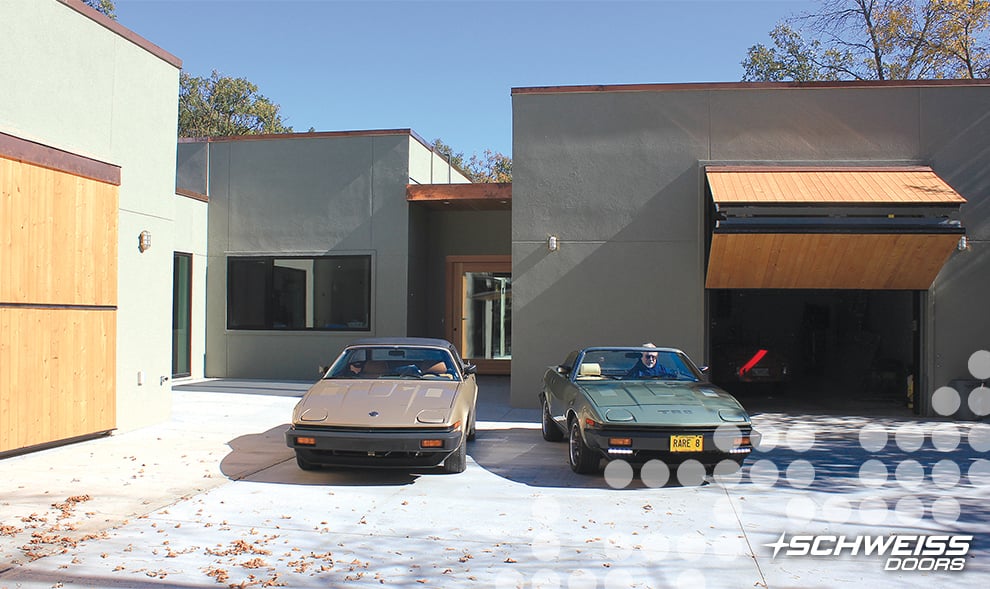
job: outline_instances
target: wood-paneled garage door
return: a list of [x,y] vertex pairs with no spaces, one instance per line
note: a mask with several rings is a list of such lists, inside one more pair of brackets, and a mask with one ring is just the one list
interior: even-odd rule
[[0,134],[0,368],[0,454],[106,432],[115,428],[117,248],[119,168]]
[[714,211],[714,226],[709,251],[706,287],[716,289],[816,289],[927,290],[965,232],[958,220],[958,208],[966,201],[929,168],[782,168],[707,166],[706,173]]

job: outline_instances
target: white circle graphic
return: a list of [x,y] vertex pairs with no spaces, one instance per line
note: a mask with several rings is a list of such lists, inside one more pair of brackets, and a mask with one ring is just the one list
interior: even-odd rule
[[643,538],[641,545],[643,550],[647,551],[652,555],[648,558],[651,561],[661,562],[667,558],[671,549],[670,540],[665,534],[657,533],[652,533]]
[[745,552],[745,544],[735,535],[722,535],[714,540],[712,547],[712,551],[719,560],[728,561],[732,561],[741,557]]
[[850,519],[852,512],[852,508],[848,500],[841,496],[834,495],[826,499],[822,507],[822,516],[828,521],[834,523],[847,523]]
[[961,478],[961,470],[959,466],[955,461],[948,459],[942,459],[935,464],[932,468],[931,477],[934,484],[938,487],[944,489],[950,489],[958,485]]
[[974,424],[970,429],[968,435],[968,442],[971,448],[977,452],[987,452],[990,448],[990,424]]
[[792,462],[786,469],[786,477],[790,485],[795,488],[804,489],[810,486],[814,481],[816,476],[814,466],[807,460],[800,459]]
[[598,584],[596,576],[593,572],[586,569],[578,569],[571,573],[568,578],[567,585],[568,589],[596,589]]
[[787,504],[786,511],[789,523],[795,526],[803,526],[809,523],[814,517],[817,510],[817,506],[811,498],[805,495],[801,495],[790,499]]
[[675,581],[675,587],[678,589],[706,589],[706,584],[705,577],[703,572],[695,569],[689,569],[678,574]]
[[618,460],[612,460],[607,463],[604,470],[604,477],[608,485],[615,489],[624,489],[629,485],[633,477],[633,468],[629,462],[620,459]]
[[931,437],[932,444],[939,452],[950,452],[957,449],[961,440],[961,433],[958,426],[954,423],[942,423],[935,427],[932,432]]
[[628,559],[632,554],[633,549],[632,544],[626,536],[622,534],[616,534],[608,537],[604,541],[604,551],[607,558],[614,561],[623,561]]
[[676,541],[677,551],[681,558],[688,561],[695,561],[704,557],[706,552],[707,546],[705,537],[695,532],[689,532],[679,536]]
[[977,459],[972,462],[968,470],[967,474],[970,484],[976,487],[990,487],[990,460],[982,459]]
[[693,459],[689,459],[677,466],[677,479],[681,486],[700,486],[704,482],[706,475],[705,467],[698,461]]
[[906,525],[917,525],[923,519],[925,511],[923,502],[919,499],[915,497],[903,497],[895,504],[895,514],[899,523]]
[[714,442],[717,448],[724,452],[728,452],[734,449],[736,440],[742,437],[740,428],[734,425],[728,424],[722,424],[717,427],[713,435]]
[[860,484],[869,488],[878,488],[884,486],[888,477],[888,469],[880,460],[874,459],[868,459],[860,466],[859,475]]
[[542,569],[533,574],[532,585],[531,585],[533,589],[561,589],[561,580],[559,574],[552,570],[546,569]]
[[[606,574],[603,585],[605,589],[627,589],[634,586],[636,577],[630,571],[619,569],[610,569]],[[640,574],[639,578],[643,578]]]
[[541,523],[551,524],[557,521],[560,515],[560,505],[557,499],[549,497],[538,497],[532,502],[531,511],[533,518],[537,521]]
[[740,466],[736,461],[729,459],[723,459],[713,468],[713,477],[718,483],[724,486],[734,486],[740,484],[742,477],[742,471]]
[[882,499],[878,498],[869,498],[861,501],[859,507],[859,515],[862,522],[868,525],[878,525],[882,523],[887,519],[888,509],[886,502]]
[[900,461],[895,470],[895,475],[896,479],[901,486],[908,490],[914,491],[920,489],[923,485],[925,473],[924,468],[918,461],[911,459]]
[[899,448],[903,451],[909,453],[918,450],[923,444],[925,437],[924,431],[918,426],[912,423],[905,423],[897,428],[895,434],[895,440]]
[[761,459],[749,466],[749,476],[752,483],[756,486],[762,488],[769,488],[775,485],[779,477],[779,472],[775,463],[767,459]]
[[787,445],[796,452],[805,452],[811,449],[815,443],[815,432],[810,428],[800,426],[790,428],[787,432],[786,439]]
[[642,466],[640,472],[641,479],[646,486],[652,488],[659,488],[663,487],[668,483],[670,476],[670,468],[665,462],[655,459],[651,459]]
[[532,550],[534,557],[538,560],[546,562],[552,561],[556,559],[560,556],[560,540],[557,535],[549,532],[542,532],[534,537],[532,545]]
[[984,380],[990,379],[990,351],[984,350],[980,350],[973,353],[968,360],[968,367],[971,374],[975,379]]
[[959,409],[961,405],[961,398],[960,394],[955,388],[947,386],[942,386],[935,390],[932,396],[932,408],[938,414],[944,416],[949,416],[955,414]]
[[954,497],[940,497],[933,502],[931,509],[933,519],[940,524],[947,525],[955,524],[960,516],[961,510],[959,502]]
[[884,449],[888,440],[888,435],[886,429],[882,426],[875,424],[868,424],[860,430],[859,435],[860,445],[869,452],[878,452]]
[[760,435],[758,440],[754,447],[757,451],[764,452],[769,452],[775,449],[780,442],[781,434],[772,424],[758,427],[758,431]]
[[713,517],[716,522],[728,526],[739,525],[737,511],[741,511],[741,501],[739,506],[734,507],[731,499],[727,496],[723,496],[716,499],[713,504]]
[[495,584],[496,589],[515,589],[524,585],[525,581],[521,573],[511,570],[502,570],[496,575]]
[[981,417],[990,414],[990,388],[983,385],[972,390],[969,395],[968,400],[968,406],[974,415]]

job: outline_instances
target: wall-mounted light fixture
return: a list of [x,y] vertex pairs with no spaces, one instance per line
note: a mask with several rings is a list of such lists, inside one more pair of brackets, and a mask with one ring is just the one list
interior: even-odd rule
[[139,235],[139,246],[138,244],[139,251],[143,253],[151,247],[151,234],[148,230],[143,230]]
[[957,251],[965,251],[969,248],[968,244],[967,235],[962,235],[959,240],[957,247]]
[[559,244],[558,237],[554,235],[550,235],[547,239],[547,248],[549,252],[554,252],[558,250]]

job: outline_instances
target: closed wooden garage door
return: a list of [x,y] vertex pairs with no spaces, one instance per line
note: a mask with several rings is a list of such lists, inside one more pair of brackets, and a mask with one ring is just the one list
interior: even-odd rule
[[115,390],[118,196],[119,168],[5,137],[0,142],[0,368],[0,453],[101,433],[115,428]]

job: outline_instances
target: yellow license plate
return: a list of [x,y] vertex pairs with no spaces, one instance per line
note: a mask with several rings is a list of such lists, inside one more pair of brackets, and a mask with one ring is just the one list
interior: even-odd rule
[[675,435],[670,437],[670,452],[699,452],[703,450],[703,435]]

